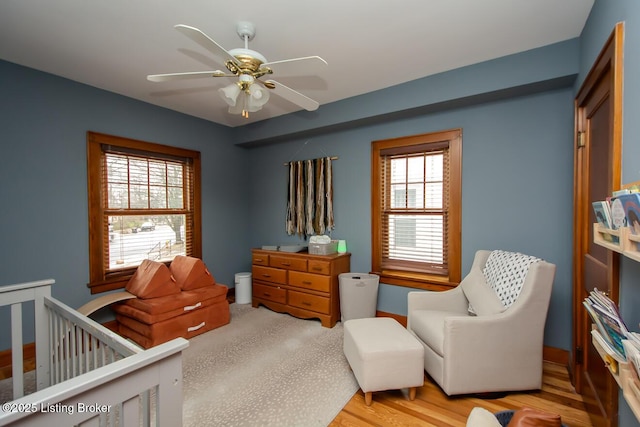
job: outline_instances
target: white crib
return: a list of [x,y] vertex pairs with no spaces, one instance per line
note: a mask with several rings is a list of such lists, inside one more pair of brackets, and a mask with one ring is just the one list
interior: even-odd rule
[[[56,426],[182,426],[182,350],[188,346],[188,341],[181,338],[144,350],[52,297],[51,290],[54,280],[44,280],[0,287],[0,306],[11,306],[11,330],[13,400],[2,404],[0,412],[0,425],[45,427]],[[23,353],[22,330],[23,305],[31,301],[34,305],[36,370],[36,391],[25,395],[25,385],[23,377]],[[0,331],[5,334],[5,325],[0,325]]]

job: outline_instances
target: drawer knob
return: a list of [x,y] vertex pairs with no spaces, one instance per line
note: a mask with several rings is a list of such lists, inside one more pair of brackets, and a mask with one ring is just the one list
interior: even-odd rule
[[307,285],[311,285],[313,283],[310,281],[303,281],[303,284]]
[[313,266],[312,270],[317,271],[322,271],[322,268],[320,267],[316,267],[318,266],[314,267]]
[[304,301],[301,303],[306,306],[312,306],[312,304],[308,302]]
[[263,277],[272,277],[270,275],[265,273],[264,275],[263,273]]
[[263,259],[259,258],[256,258],[256,262],[263,262]]
[[264,296],[269,297],[271,296],[271,294],[266,292],[265,291]]
[[281,265],[286,266],[290,266],[291,264],[286,262],[282,262]]

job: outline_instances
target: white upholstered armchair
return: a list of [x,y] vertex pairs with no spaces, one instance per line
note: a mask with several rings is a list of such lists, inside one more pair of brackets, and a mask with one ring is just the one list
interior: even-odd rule
[[490,392],[540,389],[542,384],[542,358],[544,329],[556,266],[534,257],[512,252],[480,250],[476,254],[470,271],[457,288],[441,292],[409,292],[407,329],[417,337],[425,349],[425,370],[441,387],[449,395]]

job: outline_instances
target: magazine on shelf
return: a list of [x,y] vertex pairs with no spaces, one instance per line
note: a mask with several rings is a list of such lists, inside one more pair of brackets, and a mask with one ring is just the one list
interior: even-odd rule
[[629,332],[621,316],[616,304],[602,292],[595,288],[583,302],[583,304],[596,327],[599,334],[603,342],[599,343],[613,356],[626,360],[625,350],[622,341],[627,340],[635,341],[639,337]]
[[619,322],[609,316],[605,314],[601,311],[598,311],[597,306],[593,306],[595,312],[596,310],[596,314],[600,316],[600,320],[602,325],[614,348],[622,355],[624,355],[624,347],[622,342],[626,337],[625,329],[621,327]]
[[626,356],[622,355],[611,346],[602,336],[597,330],[592,330],[591,332],[593,340],[597,342],[602,349],[610,356],[618,362],[623,363],[627,362]]
[[612,337],[600,318],[589,301],[586,298],[583,304],[596,327],[599,334],[595,337],[601,337],[602,341],[598,340],[600,344],[607,352],[621,361],[625,361],[625,357],[624,348],[620,339],[616,340]]
[[613,330],[624,338],[625,340],[629,332],[626,326],[619,315],[614,314],[609,311],[602,308],[602,306],[596,304],[592,307],[603,323],[609,325]]
[[608,311],[612,315],[616,317],[621,320],[621,316],[617,304],[612,301],[606,294],[601,291],[596,287],[590,293],[589,298],[593,300],[595,304]]

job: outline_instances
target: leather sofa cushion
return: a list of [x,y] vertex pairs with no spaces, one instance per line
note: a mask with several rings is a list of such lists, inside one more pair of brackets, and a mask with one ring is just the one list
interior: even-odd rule
[[125,289],[139,298],[145,299],[162,297],[179,293],[180,288],[172,276],[168,267],[163,263],[144,259],[126,285]]
[[530,408],[523,408],[516,411],[507,426],[510,427],[561,427],[562,424],[560,415],[553,414]]
[[117,313],[122,314],[132,317],[149,324],[153,323],[191,311],[197,308],[203,307],[226,300],[228,288],[224,285],[220,284],[209,286],[164,297],[143,300],[141,299],[133,299],[127,300],[119,304],[113,304],[113,310]]
[[186,314],[182,315],[160,322],[152,324],[146,324],[122,315],[116,315],[120,334],[131,339],[143,347],[148,348],[168,341],[178,337],[189,339],[195,336],[224,325],[230,322],[229,303],[225,300],[214,304],[208,307],[200,308]]
[[215,284],[215,280],[206,267],[204,262],[201,259],[193,257],[178,255],[172,261],[169,268],[176,281],[182,290],[185,291],[191,290]]

